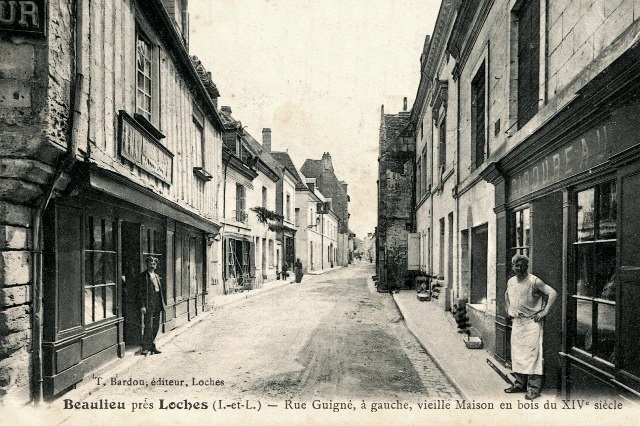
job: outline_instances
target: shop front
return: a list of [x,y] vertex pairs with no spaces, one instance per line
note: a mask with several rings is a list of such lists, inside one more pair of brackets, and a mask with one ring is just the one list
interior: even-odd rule
[[225,283],[225,294],[234,293],[234,292],[253,289],[256,282],[256,278],[253,273],[255,262],[255,244],[249,234],[231,233],[225,234],[223,255],[226,260],[223,278]]
[[616,61],[597,78],[586,84],[573,101],[554,116],[542,127],[483,173],[484,178],[496,186],[495,208],[497,224],[497,277],[496,356],[508,365],[510,358],[510,324],[507,318],[503,296],[511,273],[511,257],[518,252],[530,256],[530,271],[559,292],[558,304],[545,319],[544,352],[546,389],[555,389],[564,396],[572,398],[605,396],[638,399],[640,395],[640,327],[637,321],[637,313],[640,306],[640,246],[637,239],[640,226],[640,133],[636,130],[640,119],[640,84],[637,53],[631,52]]
[[45,396],[52,397],[73,386],[97,368],[111,360],[139,349],[141,334],[141,314],[136,302],[136,280],[144,269],[144,257],[151,255],[159,259],[158,271],[167,305],[160,333],[166,332],[186,322],[207,309],[208,275],[206,264],[209,236],[217,234],[219,226],[189,212],[118,175],[84,166],[74,177],[75,185],[68,193],[53,200],[46,212],[44,226],[44,287],[43,376]]

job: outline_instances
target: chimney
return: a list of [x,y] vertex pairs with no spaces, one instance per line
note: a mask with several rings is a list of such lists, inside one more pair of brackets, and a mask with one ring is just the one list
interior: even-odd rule
[[269,128],[263,128],[262,133],[262,145],[264,150],[268,152],[271,152],[271,129]]
[[221,109],[221,111],[226,113],[228,114],[232,114],[232,111],[230,106],[222,106]]
[[407,97],[404,97],[403,102],[403,111],[407,111]]
[[324,152],[322,158],[323,167],[325,170],[329,170],[333,171],[331,156],[329,152]]

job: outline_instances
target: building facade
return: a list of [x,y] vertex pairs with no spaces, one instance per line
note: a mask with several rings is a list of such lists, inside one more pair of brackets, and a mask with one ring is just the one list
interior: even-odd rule
[[325,152],[320,160],[307,159],[303,164],[300,170],[305,177],[315,179],[314,190],[318,190],[327,199],[331,199],[331,211],[338,216],[337,244],[334,249],[336,259],[335,264],[341,266],[345,266],[349,264],[351,257],[349,241],[353,238],[349,226],[349,219],[350,215],[348,209],[350,198],[348,194],[348,184],[338,179],[334,170],[330,153]]
[[[54,396],[75,385],[97,367],[136,348],[140,338],[140,313],[135,303],[134,282],[144,267],[144,256],[157,256],[167,308],[161,328],[162,333],[179,326],[208,308],[207,296],[218,281],[209,266],[215,255],[213,244],[220,228],[216,191],[221,166],[222,124],[216,109],[217,89],[200,63],[188,55],[187,3],[127,0],[103,5],[78,0],[72,10],[66,1],[50,1],[35,17],[24,35],[17,28],[1,28],[10,31],[0,44],[12,60],[3,62],[2,81],[6,100],[2,105],[3,180],[2,206],[5,241],[3,248],[3,327],[2,382],[6,401],[25,401]],[[34,2],[36,7],[44,7],[45,2]]]
[[274,280],[277,274],[281,249],[275,230],[271,229],[268,222],[261,222],[255,210],[257,207],[274,212],[277,208],[277,186],[280,176],[272,158],[249,133],[244,130],[241,122],[233,118],[231,108],[223,105],[220,115],[225,126],[224,141],[225,148],[222,159],[223,175],[222,205],[224,214],[221,220],[223,227],[221,232],[223,268],[223,293],[227,294],[260,287],[263,282]]
[[397,114],[386,114],[382,105],[379,139],[378,182],[378,221],[376,234],[377,248],[377,291],[388,291],[405,287],[407,278],[408,262],[408,239],[413,227],[414,210],[414,175],[415,141],[410,123],[410,112],[406,110],[406,97],[404,110]]
[[298,255],[303,265],[303,272],[318,271],[331,268],[338,265],[338,252],[339,220],[338,216],[331,208],[331,199],[325,198],[317,188],[315,178],[305,178],[306,184],[296,185],[296,199],[298,215],[298,230],[297,239]]
[[[427,41],[421,63],[423,74],[411,118],[417,137],[416,163],[417,233],[422,239],[421,268],[443,279],[451,292],[451,302],[465,303],[472,325],[480,331],[487,348],[508,366],[510,361],[510,324],[505,311],[504,294],[511,271],[511,257],[518,252],[530,257],[530,271],[557,290],[560,299],[545,320],[544,350],[546,387],[572,398],[583,396],[622,396],[636,400],[640,395],[640,375],[638,329],[631,317],[639,298],[635,236],[638,222],[637,196],[631,188],[637,183],[639,142],[633,129],[637,124],[639,83],[637,66],[639,55],[640,9],[634,1],[606,1],[487,0],[476,2],[443,1],[432,37]],[[446,150],[444,162],[440,150]]]

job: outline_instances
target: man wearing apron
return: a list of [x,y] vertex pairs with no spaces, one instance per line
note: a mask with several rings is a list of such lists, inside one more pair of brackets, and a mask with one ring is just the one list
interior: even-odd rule
[[516,378],[516,384],[509,388],[505,389],[506,393],[526,392],[525,399],[532,400],[540,396],[543,378],[543,319],[548,313],[557,298],[557,292],[537,277],[528,273],[529,258],[517,253],[512,259],[513,270],[516,275],[508,280],[505,296],[506,305],[508,316],[512,319],[511,352],[512,369]]

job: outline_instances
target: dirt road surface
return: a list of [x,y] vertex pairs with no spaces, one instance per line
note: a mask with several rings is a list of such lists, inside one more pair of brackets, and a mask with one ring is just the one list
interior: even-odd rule
[[[370,264],[362,262],[321,275],[305,275],[300,285],[294,283],[214,310],[208,316],[163,345],[161,354],[143,357],[125,370],[90,379],[91,394],[83,402],[126,402],[124,411],[138,413],[163,410],[168,414],[180,409],[177,405],[200,404],[210,408],[235,409],[226,406],[240,401],[246,411],[256,404],[262,409],[287,410],[310,406],[313,402],[366,404],[368,410],[370,402],[418,402],[428,400],[459,398],[454,388],[406,328],[391,296],[377,292],[367,280],[374,272]],[[82,417],[86,420],[87,411],[80,409],[65,409],[64,404],[83,404],[73,398],[74,392],[52,403],[66,415],[64,423],[71,424]]]

